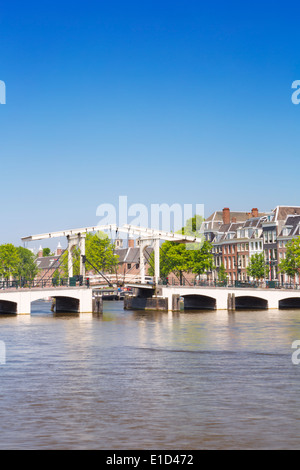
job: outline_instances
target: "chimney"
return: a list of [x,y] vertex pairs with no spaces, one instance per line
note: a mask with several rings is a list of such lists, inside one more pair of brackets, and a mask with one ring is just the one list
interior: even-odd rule
[[223,211],[223,224],[229,224],[230,222],[230,209],[228,208],[224,208]]
[[232,217],[231,223],[232,222],[233,223],[237,223],[237,218],[236,217]]
[[257,208],[253,208],[251,214],[252,212],[252,217],[257,218],[258,218],[258,209]]
[[57,247],[56,250],[56,255],[59,256],[62,254],[62,248],[60,242],[59,242]]
[[43,250],[42,246],[39,247],[38,255],[39,259],[41,257],[43,257]]
[[128,238],[128,248],[134,248],[134,239],[130,238],[129,240]]

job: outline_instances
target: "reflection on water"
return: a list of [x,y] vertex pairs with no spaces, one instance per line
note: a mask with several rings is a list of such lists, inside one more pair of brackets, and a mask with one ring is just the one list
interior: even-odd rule
[[0,415],[1,449],[229,449],[233,448],[256,449],[299,449],[300,414],[299,407],[300,367],[292,364],[292,342],[300,338],[300,310],[240,311],[233,313],[222,311],[166,313],[156,312],[131,312],[123,310],[123,302],[105,302],[103,315],[52,314],[49,303],[39,302],[34,305],[31,316],[0,316],[0,339],[6,344],[6,365],[0,365]]

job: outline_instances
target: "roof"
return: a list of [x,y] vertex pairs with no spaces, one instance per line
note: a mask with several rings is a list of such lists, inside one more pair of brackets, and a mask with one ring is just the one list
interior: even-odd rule
[[59,265],[61,261],[60,259],[59,261],[60,256],[58,255],[53,255],[51,256],[43,257],[39,257],[35,260],[36,264],[39,269],[48,269],[52,268],[56,269]]
[[[279,236],[284,237],[292,237],[299,236],[300,234],[300,215],[291,215],[289,216],[288,216],[280,232]],[[285,229],[288,229],[288,234],[285,233]]]
[[[247,221],[238,223],[222,224],[216,233],[214,238],[213,243],[227,242],[231,243],[233,240],[244,239],[257,239],[262,237],[262,223],[264,216],[260,218],[259,217],[248,219]],[[261,231],[257,231],[257,229],[261,229]],[[228,234],[231,234],[229,238]],[[240,231],[240,233],[237,232]]]
[[[236,219],[236,222],[243,222],[251,218],[251,212],[235,211],[230,211],[230,220],[235,219]],[[223,211],[215,211],[215,212],[205,219],[205,221],[222,222],[223,222]],[[262,213],[258,213],[258,217],[261,217],[267,214],[264,212]]]
[[[262,217],[266,217],[268,215],[273,213],[271,212],[259,212],[256,218],[252,217],[252,212],[234,211],[230,211],[230,219],[231,223],[244,223],[250,220],[252,221],[256,219],[260,221]],[[207,223],[206,231],[223,231],[223,211],[216,211],[208,217],[205,221]],[[254,221],[250,224],[255,223]]]
[[[129,248],[122,248],[118,249],[115,253],[119,257],[118,262],[119,264],[126,263],[140,263],[140,248],[136,247],[135,248],[131,247],[127,247]],[[146,259],[148,259],[153,251],[153,249],[149,247],[148,247],[144,250],[145,252]]]
[[285,221],[289,215],[300,215],[300,206],[278,206],[273,210],[275,218],[274,216],[275,221]]

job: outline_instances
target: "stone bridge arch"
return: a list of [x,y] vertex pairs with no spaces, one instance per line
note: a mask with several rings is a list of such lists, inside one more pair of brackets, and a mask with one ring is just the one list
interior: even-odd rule
[[0,299],[0,314],[11,314],[16,315],[18,312],[18,303],[16,302],[4,299]]
[[281,309],[300,309],[300,294],[299,297],[287,297],[283,299],[279,300],[278,308]]
[[80,313],[80,300],[78,296],[74,295],[70,295],[60,294],[56,292],[50,295],[42,295],[41,296],[42,292],[31,295],[30,304],[38,300],[43,300],[50,297],[54,300],[54,311],[58,313],[60,312],[71,313]]
[[187,294],[182,296],[184,300],[184,309],[187,310],[216,310],[217,306],[217,303],[215,298],[209,296],[197,294]]
[[262,297],[247,295],[243,295],[239,296],[235,296],[235,309],[238,310],[248,310],[246,309],[253,310],[260,309],[265,310],[263,309],[268,309],[268,300]]

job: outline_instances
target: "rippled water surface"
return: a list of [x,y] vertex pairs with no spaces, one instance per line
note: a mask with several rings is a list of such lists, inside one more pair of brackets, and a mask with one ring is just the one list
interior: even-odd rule
[[38,302],[33,305],[31,316],[0,316],[0,339],[6,345],[6,363],[0,366],[0,449],[299,449],[300,443],[300,366],[292,363],[292,343],[300,338],[300,310],[238,311],[234,314],[226,312],[187,312],[178,314],[134,312],[124,311],[122,302],[105,302],[103,316],[81,315],[55,315],[50,312],[50,303]]

